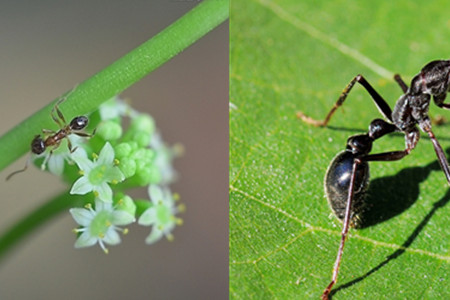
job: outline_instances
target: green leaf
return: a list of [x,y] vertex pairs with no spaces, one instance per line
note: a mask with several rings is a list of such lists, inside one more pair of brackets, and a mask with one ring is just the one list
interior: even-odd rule
[[[230,105],[230,297],[236,299],[318,299],[330,280],[340,240],[341,223],[332,215],[323,190],[323,180],[328,165],[336,154],[345,149],[347,136],[365,132],[371,120],[382,117],[367,92],[359,85],[355,86],[344,105],[335,115],[327,128],[317,128],[301,122],[295,115],[299,110],[316,119],[323,119],[335,102],[342,90],[355,75],[362,73],[392,107],[402,92],[391,76],[399,72],[407,83],[428,62],[437,59],[447,59],[450,47],[448,14],[450,3],[441,1],[420,2],[402,1],[276,1],[253,0],[249,1],[233,1],[231,6]],[[371,185],[367,200],[372,206],[365,229],[351,229],[346,243],[338,281],[332,292],[333,299],[449,299],[450,250],[450,195],[447,182],[438,164],[430,140],[422,134],[422,139],[412,153],[399,162],[371,162]],[[376,141],[372,153],[404,149],[404,135],[393,134]],[[433,128],[444,149],[450,153],[449,123]],[[431,104],[430,116],[440,114],[449,119],[450,115]]]

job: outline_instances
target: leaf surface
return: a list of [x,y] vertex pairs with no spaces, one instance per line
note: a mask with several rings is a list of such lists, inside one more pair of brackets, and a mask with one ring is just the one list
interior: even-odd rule
[[[344,105],[335,115],[327,128],[317,128],[302,122],[296,117],[297,110],[317,119],[324,118],[335,102],[342,90],[355,75],[361,73],[392,107],[402,92],[391,76],[399,72],[408,84],[427,62],[437,59],[449,59],[450,40],[449,3],[437,1],[423,2],[399,1],[276,1],[253,0],[249,1],[232,1],[230,32],[230,297],[234,299],[318,299],[329,282],[340,239],[341,223],[332,215],[323,191],[323,181],[328,165],[336,154],[344,149],[347,138],[354,134],[365,132],[371,120],[382,117],[367,92],[359,85],[355,86]],[[438,164],[430,141],[424,134],[413,153],[399,162],[371,162],[371,184],[367,201],[372,206],[365,229],[351,230],[346,244],[338,280],[333,292],[333,299],[449,299],[450,249],[450,196],[448,184]],[[393,134],[376,141],[372,153],[404,149],[404,139],[401,134]],[[432,128],[449,156],[450,149],[450,123]],[[450,120],[450,114],[431,105],[430,112],[431,117],[440,114]]]

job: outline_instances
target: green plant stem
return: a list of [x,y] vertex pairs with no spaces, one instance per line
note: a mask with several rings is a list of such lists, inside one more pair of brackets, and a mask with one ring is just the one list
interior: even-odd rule
[[[67,115],[82,115],[93,111],[103,102],[118,94],[160,66],[185,49],[228,18],[229,10],[229,0],[206,0],[198,5],[182,17],[155,36],[98,73],[76,86],[68,95],[66,101],[59,106]],[[2,170],[29,150],[31,139],[44,128],[54,129],[55,125],[49,114],[55,103],[56,99],[5,134],[0,139],[0,170]]]
[[[198,5],[193,9],[154,37],[130,52],[106,68],[85,81],[77,85],[71,92],[67,93],[67,98],[59,107],[68,115],[82,115],[93,111],[103,102],[118,94],[154,70],[177,54],[185,49],[228,18],[229,10],[229,0],[206,0]],[[30,140],[44,128],[54,128],[55,125],[49,114],[58,98],[0,137],[0,171],[29,150]],[[82,205],[85,197],[70,197],[66,191],[43,205],[25,217],[0,236],[0,260],[16,244],[41,225],[68,208]]]
[[4,258],[5,254],[16,244],[27,235],[49,221],[55,216],[71,207],[82,206],[84,202],[85,197],[77,196],[68,196],[68,191],[66,191],[55,197],[29,214],[24,217],[0,236],[0,260]]

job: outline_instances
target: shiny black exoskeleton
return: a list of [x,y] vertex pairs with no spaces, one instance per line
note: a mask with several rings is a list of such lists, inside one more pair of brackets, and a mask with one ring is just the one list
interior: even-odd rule
[[[327,171],[325,179],[325,190],[329,204],[332,209],[334,214],[342,221],[344,220],[349,188],[352,178],[353,167],[355,156],[349,151],[343,151],[334,158]],[[361,223],[360,217],[359,217],[365,208],[364,198],[369,185],[369,164],[363,161],[356,167],[353,192],[353,201],[350,224],[351,227],[359,227]]]
[[46,148],[45,143],[45,142],[40,135],[36,135],[31,144],[31,152],[38,155],[44,152]]
[[325,178],[325,191],[329,204],[332,209],[334,214],[342,221],[344,221],[347,206],[350,184],[353,184],[352,193],[352,202],[349,226],[357,228],[361,226],[361,215],[363,211],[367,209],[365,201],[365,194],[369,186],[369,164],[367,160],[372,147],[373,141],[387,133],[395,131],[396,127],[381,119],[375,119],[370,123],[368,134],[363,134],[351,136],[347,141],[347,145],[346,149],[335,157],[328,168]]
[[84,129],[88,124],[89,119],[85,116],[80,116],[73,118],[69,125],[69,127],[72,131],[76,131]]
[[[316,126],[326,126],[337,108],[342,105],[355,83],[360,83],[371,96],[379,110],[387,120],[376,119],[370,124],[368,133],[350,137],[347,142],[346,150],[340,153],[334,158],[329,167],[325,179],[325,189],[330,206],[338,218],[343,221],[342,237],[334,268],[332,280],[322,294],[322,299],[327,299],[336,281],[345,241],[350,226],[358,227],[361,223],[360,214],[365,208],[364,196],[369,184],[369,161],[393,161],[401,159],[410,153],[416,146],[420,137],[420,132],[417,126],[428,135],[433,144],[439,163],[450,185],[450,168],[442,148],[431,129],[431,123],[428,113],[429,105],[432,97],[437,106],[446,109],[450,109],[450,103],[444,103],[450,88],[450,60],[436,60],[427,64],[412,80],[409,88],[398,75],[393,76],[404,93],[397,101],[393,111],[386,102],[365,79],[362,75],[357,75],[346,87],[334,106],[323,121],[317,121],[299,112],[298,116],[304,121]],[[377,139],[394,131],[405,133],[405,150],[370,154],[373,142]]]

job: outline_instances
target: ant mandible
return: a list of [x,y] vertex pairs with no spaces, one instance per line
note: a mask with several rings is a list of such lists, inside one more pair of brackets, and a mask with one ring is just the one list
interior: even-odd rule
[[[57,101],[50,114],[52,118],[56,123],[61,128],[57,131],[42,129],[44,136],[43,138],[40,134],[35,136],[31,143],[31,152],[37,155],[42,154],[47,148],[52,147],[49,153],[44,160],[41,169],[45,168],[45,165],[53,153],[53,151],[59,147],[63,139],[67,138],[68,146],[70,153],[73,153],[78,147],[72,148],[71,142],[67,137],[71,134],[75,134],[84,137],[92,137],[95,133],[95,129],[92,135],[79,130],[83,130],[88,124],[89,119],[85,116],[78,116],[72,119],[68,125],[58,106],[68,97],[66,96]],[[16,174],[23,172],[27,169],[29,160],[27,160],[24,168],[16,171],[8,175],[6,181]]]
[[[298,112],[297,116],[307,123],[317,126],[326,126],[337,109],[344,102],[355,83],[360,83],[370,95],[381,113],[388,121],[376,119],[371,122],[367,133],[348,137],[346,149],[335,157],[328,168],[325,178],[325,191],[330,205],[334,213],[343,223],[340,243],[331,281],[322,294],[322,299],[327,299],[333,286],[337,281],[338,272],[349,227],[357,227],[361,225],[360,214],[365,208],[364,196],[369,184],[369,161],[393,161],[402,159],[414,149],[420,139],[420,132],[417,127],[428,134],[438,158],[439,163],[450,185],[450,168],[442,148],[431,129],[431,123],[428,113],[431,96],[437,106],[446,109],[450,109],[450,104],[444,101],[450,89],[450,60],[436,60],[425,65],[420,72],[412,80],[409,88],[397,73],[394,78],[401,88],[404,94],[397,100],[393,112],[386,102],[365,79],[362,75],[358,75],[350,81],[331,110],[323,121],[318,121]],[[374,154],[370,154],[373,142],[377,139],[392,132],[402,132],[405,136],[405,149],[400,151],[394,151]]]

